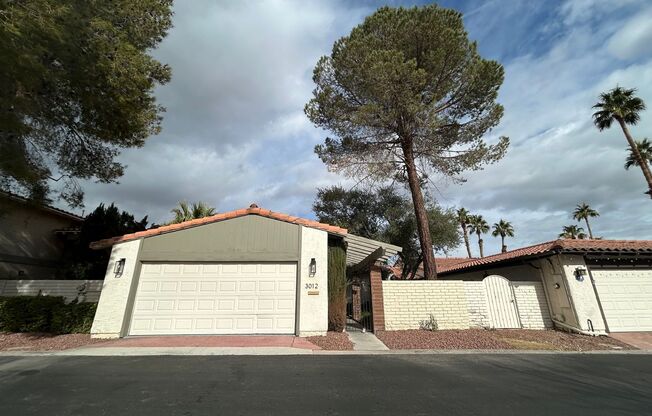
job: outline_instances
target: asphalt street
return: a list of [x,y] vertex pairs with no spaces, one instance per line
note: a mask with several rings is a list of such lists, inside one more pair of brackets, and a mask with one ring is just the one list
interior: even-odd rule
[[463,355],[388,355],[366,356],[334,355],[312,356],[198,356],[126,357],[0,357],[0,415],[227,415],[603,415],[637,415],[652,414],[652,355],[606,354],[602,355],[530,354],[467,354]]

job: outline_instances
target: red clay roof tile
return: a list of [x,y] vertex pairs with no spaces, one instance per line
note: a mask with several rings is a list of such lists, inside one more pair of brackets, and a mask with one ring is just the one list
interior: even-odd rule
[[191,220],[176,224],[165,225],[157,228],[105,239],[93,242],[89,245],[93,249],[100,249],[109,247],[115,244],[138,239],[142,237],[147,237],[185,229],[200,225],[212,223],[248,215],[257,215],[282,221],[306,226],[307,227],[318,229],[334,234],[343,235],[348,234],[346,229],[312,220],[296,217],[285,214],[275,212],[255,206],[245,209],[240,209],[203,218]]

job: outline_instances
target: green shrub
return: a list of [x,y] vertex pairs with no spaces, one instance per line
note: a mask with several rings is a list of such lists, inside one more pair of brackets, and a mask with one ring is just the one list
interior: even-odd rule
[[89,333],[97,306],[93,303],[72,303],[66,304],[63,297],[45,296],[18,296],[14,297],[0,297],[0,331],[13,332],[33,332],[68,333]]
[[346,250],[342,243],[337,244],[333,244],[328,247],[328,297],[329,305],[328,314],[329,330],[340,332],[344,330],[346,323],[346,289],[347,285],[346,266]]

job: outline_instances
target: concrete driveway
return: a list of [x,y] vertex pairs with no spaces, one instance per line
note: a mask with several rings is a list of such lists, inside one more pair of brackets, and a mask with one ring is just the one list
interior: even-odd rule
[[313,356],[105,357],[0,357],[0,414],[4,416],[36,414],[79,415],[105,414],[172,415],[471,415],[634,415],[647,414],[652,407],[652,355],[634,354],[462,354],[456,355]]
[[635,347],[642,350],[652,350],[652,332],[623,332],[621,333],[610,333],[609,336],[622,342],[626,343]]

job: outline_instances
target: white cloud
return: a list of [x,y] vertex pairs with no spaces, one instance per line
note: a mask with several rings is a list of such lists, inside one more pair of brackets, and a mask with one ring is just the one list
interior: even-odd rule
[[633,59],[652,55],[652,8],[649,8],[628,22],[611,37],[607,44],[608,50],[616,57],[620,59]]

